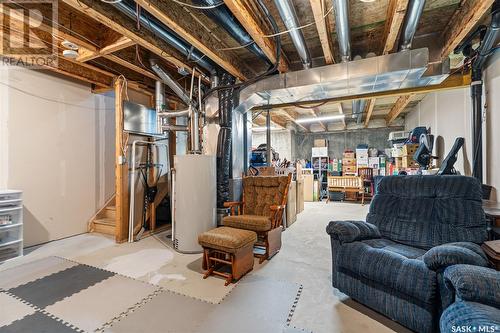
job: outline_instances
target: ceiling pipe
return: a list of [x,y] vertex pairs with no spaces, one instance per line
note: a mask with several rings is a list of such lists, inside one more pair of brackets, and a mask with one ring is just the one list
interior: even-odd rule
[[306,69],[310,68],[312,64],[311,57],[301,30],[299,30],[299,22],[296,14],[295,9],[291,0],[274,0],[275,5],[278,9],[280,16],[289,32],[289,34],[302,62],[304,68]]
[[217,7],[204,9],[203,12],[212,20],[220,26],[234,39],[241,45],[247,45],[246,48],[261,59],[272,65],[271,61],[267,57],[260,47],[256,44],[252,38],[225,4],[217,5],[220,4],[221,0],[192,0],[196,5],[208,7],[215,6]]
[[[150,31],[155,35],[170,45],[175,49],[187,57],[188,61],[190,60],[196,63],[201,67],[211,72],[214,72],[216,68],[214,64],[202,53],[196,49],[191,45],[147,12],[142,10],[139,17],[139,20],[141,27]],[[134,1],[128,0],[120,0],[122,1],[113,2],[113,6],[133,20],[137,20],[136,5]]]
[[150,62],[152,70],[157,74],[159,78],[161,78],[164,83],[187,105],[191,105],[191,99],[185,90],[180,86],[178,82],[171,77],[168,73],[163,70],[163,68],[158,65],[155,59],[151,59]]
[[422,15],[426,0],[410,0],[408,6],[400,37],[399,46],[399,51],[411,49],[412,42],[416,32],[421,15]]
[[335,20],[337,36],[339,45],[339,49],[342,62],[347,62],[351,60],[350,28],[349,25],[349,4],[347,0],[335,0],[333,1],[335,16]]

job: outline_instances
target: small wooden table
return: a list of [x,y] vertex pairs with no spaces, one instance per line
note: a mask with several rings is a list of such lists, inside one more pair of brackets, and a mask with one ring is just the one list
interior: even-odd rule
[[493,239],[500,239],[500,203],[494,201],[484,200],[483,203],[483,209],[486,215],[490,222],[491,231],[490,236]]
[[493,265],[496,270],[500,270],[500,240],[496,240],[492,241],[488,241],[486,242],[481,246],[488,258],[491,264]]

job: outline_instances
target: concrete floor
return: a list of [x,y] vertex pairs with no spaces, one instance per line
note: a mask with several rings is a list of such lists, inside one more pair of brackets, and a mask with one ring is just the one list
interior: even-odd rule
[[[297,221],[283,233],[283,249],[271,260],[260,265],[256,262],[254,269],[250,274],[303,285],[303,290],[291,321],[290,326],[314,332],[358,332],[362,331],[375,332],[409,332],[401,326],[353,301],[331,286],[331,253],[329,237],[324,231],[329,221],[343,219],[364,219],[368,210],[368,205],[363,206],[353,203],[307,203],[304,211],[298,215]],[[98,234],[85,234],[46,244],[28,251],[23,258],[0,265],[0,271],[23,263],[50,256],[58,256],[105,269],[151,283],[181,294],[211,303],[220,303],[235,286],[224,287],[222,279],[210,278],[205,280],[201,278],[201,255],[181,255],[168,247],[168,242],[163,234],[146,238],[137,243],[116,245],[112,239]]]

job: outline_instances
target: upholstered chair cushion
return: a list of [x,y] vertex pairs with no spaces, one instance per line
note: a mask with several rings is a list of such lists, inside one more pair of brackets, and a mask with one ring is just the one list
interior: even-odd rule
[[230,253],[236,253],[240,249],[250,244],[254,244],[257,239],[256,233],[252,231],[232,228],[228,227],[218,227],[220,228],[213,229],[203,233],[198,236],[198,242],[203,247],[214,249]]
[[258,232],[270,231],[271,227],[271,219],[266,216],[252,215],[248,215],[244,214],[246,215],[227,216],[223,218],[223,225],[229,227],[250,230]]

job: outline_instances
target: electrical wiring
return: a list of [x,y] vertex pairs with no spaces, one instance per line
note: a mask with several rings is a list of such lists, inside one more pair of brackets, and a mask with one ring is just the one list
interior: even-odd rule
[[213,9],[218,7],[224,4],[223,0],[213,5],[205,6],[200,6],[194,5],[177,0],[171,0],[174,2],[183,6],[185,6],[191,8],[204,10],[209,9]]

